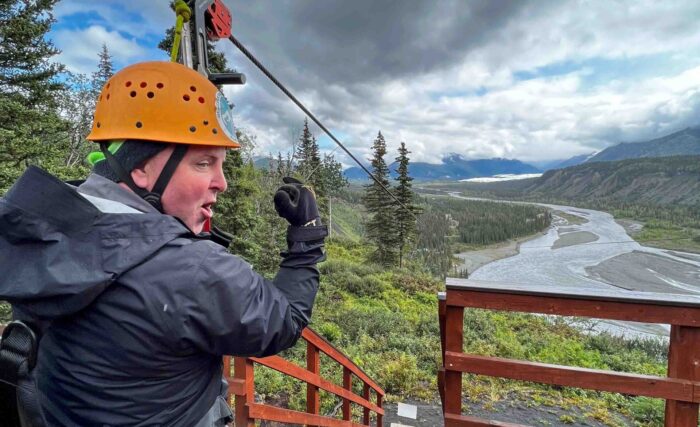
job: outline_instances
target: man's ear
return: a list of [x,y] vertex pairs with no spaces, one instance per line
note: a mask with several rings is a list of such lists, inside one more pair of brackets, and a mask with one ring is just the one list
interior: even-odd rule
[[134,182],[138,187],[146,189],[150,191],[148,188],[149,183],[148,174],[146,171],[145,164],[143,164],[138,166],[131,171],[131,177]]

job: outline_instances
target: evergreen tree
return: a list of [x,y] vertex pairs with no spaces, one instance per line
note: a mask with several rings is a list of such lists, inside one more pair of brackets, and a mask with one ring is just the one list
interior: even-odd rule
[[328,197],[333,196],[337,196],[342,190],[348,186],[348,179],[344,176],[341,163],[335,160],[335,157],[331,154],[324,154],[318,173],[322,182],[322,187]]
[[58,96],[64,86],[55,79],[63,67],[50,59],[60,52],[45,37],[54,21],[52,9],[57,0],[37,0],[33,1],[5,0],[0,2],[0,118],[0,187],[0,195],[4,193],[29,164],[38,164],[54,172],[59,172],[64,159],[57,147],[65,137],[65,122],[57,115]]
[[105,43],[103,43],[101,51],[98,55],[99,59],[97,71],[92,74],[92,86],[96,98],[99,94],[106,83],[112,76],[114,73],[112,58]]
[[319,148],[316,139],[309,129],[308,123],[308,119],[305,118],[303,130],[295,150],[296,166],[296,172],[301,180],[308,180],[307,184],[311,186],[314,190],[318,199],[324,198],[325,194],[324,182],[320,173],[321,162]]
[[[365,187],[364,203],[370,217],[365,226],[368,239],[376,245],[375,260],[384,265],[395,265],[398,258],[398,251],[396,245],[395,210],[393,200],[385,191],[379,183],[373,181]],[[389,189],[389,170],[384,160],[386,152],[386,145],[383,135],[379,132],[373,144],[372,172],[377,179],[385,188]]]
[[395,179],[398,183],[395,193],[396,197],[404,206],[396,206],[396,219],[397,243],[399,254],[399,266],[402,266],[404,254],[410,245],[414,240],[416,235],[416,216],[418,213],[418,209],[415,204],[411,181],[414,179],[409,176],[408,166],[409,162],[408,154],[410,153],[402,141],[399,150],[399,156],[395,158],[399,165],[397,169],[398,175]]

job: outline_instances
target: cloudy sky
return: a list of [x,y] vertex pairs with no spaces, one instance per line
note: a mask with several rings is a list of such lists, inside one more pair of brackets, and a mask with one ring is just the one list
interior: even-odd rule
[[[412,152],[411,160],[438,163],[447,153],[458,153],[469,159],[503,157],[538,163],[596,151],[618,142],[647,140],[700,123],[700,1],[472,1],[274,0],[224,0],[233,13],[233,33],[359,157],[369,159],[372,141],[379,130],[385,135],[391,158],[402,140]],[[59,60],[73,72],[92,73],[102,44],[106,43],[117,69],[140,60],[168,59],[156,46],[166,28],[174,24],[174,16],[166,0],[62,0],[54,10],[57,21],[49,36],[62,51]],[[258,153],[289,151],[302,126],[304,115],[227,40],[217,44],[232,66],[247,75],[247,85],[226,88],[227,97],[236,104],[237,125],[256,135]],[[336,146],[313,125],[323,150],[330,152]],[[334,153],[345,165],[351,165],[339,149]]]

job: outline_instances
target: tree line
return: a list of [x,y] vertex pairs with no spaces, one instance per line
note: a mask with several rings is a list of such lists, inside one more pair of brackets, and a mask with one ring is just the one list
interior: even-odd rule
[[454,263],[453,254],[458,251],[468,250],[533,234],[548,228],[551,223],[551,213],[545,208],[533,205],[515,204],[506,204],[497,202],[459,199],[442,196],[426,196],[423,203],[424,211],[420,218],[416,257],[420,259],[432,273],[443,277],[448,274],[467,278],[469,271],[454,271]]

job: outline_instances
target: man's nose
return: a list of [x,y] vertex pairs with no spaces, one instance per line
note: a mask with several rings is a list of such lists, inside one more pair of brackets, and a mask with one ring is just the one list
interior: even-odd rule
[[211,184],[211,188],[219,192],[224,192],[227,188],[227,182],[223,171],[223,167],[218,167],[215,175],[212,180]]

